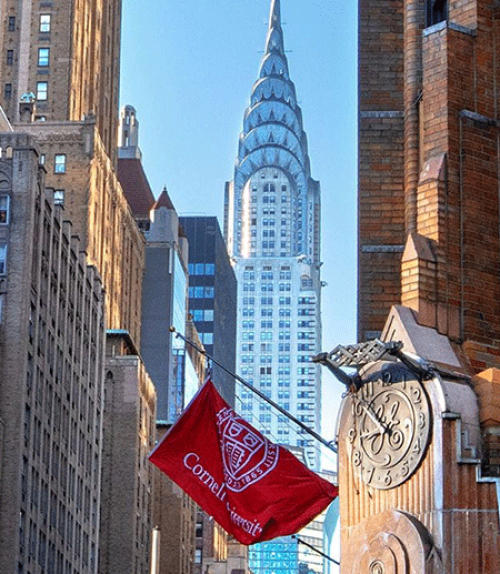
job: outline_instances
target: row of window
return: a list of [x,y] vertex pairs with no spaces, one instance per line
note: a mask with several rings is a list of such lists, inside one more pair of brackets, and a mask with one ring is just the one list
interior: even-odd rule
[[[50,48],[44,47],[38,49],[38,67],[48,67],[50,63]],[[13,65],[14,61],[14,50],[8,49],[6,53],[6,65]]]
[[[280,296],[278,300],[280,306],[291,306],[291,297],[286,297]],[[255,297],[243,297],[243,306],[255,306]],[[260,300],[260,304],[264,306],[266,305],[271,306],[273,305],[273,297],[262,297]],[[310,310],[314,312],[313,308]],[[299,308],[299,312],[301,311]]]
[[[40,14],[39,19],[39,32],[44,33],[50,32],[51,28],[51,14]],[[7,31],[16,31],[16,16],[9,16],[8,20],[6,21],[7,25]]]
[[[262,271],[260,275],[261,281],[274,281],[274,273],[271,271]],[[244,281],[256,281],[256,273],[253,271],[244,271],[243,276]],[[281,270],[279,274],[279,281],[287,280],[291,280],[291,271],[285,271]]]
[[[35,96],[38,101],[44,101],[48,100],[48,81],[38,81],[36,85],[36,92]],[[12,83],[6,83],[4,87],[4,99],[12,99]],[[43,121],[44,116],[40,116],[37,118],[39,121]]]
[[[260,287],[261,292],[274,292],[274,283],[268,282],[270,283],[262,283]],[[256,283],[248,283],[244,282],[243,285],[243,292],[256,292]],[[291,291],[291,283],[279,283],[278,288],[280,292]]]
[[214,319],[214,313],[213,309],[191,309],[190,312],[193,318],[193,321],[198,322],[212,322]]
[[[278,375],[281,376],[290,375],[291,370],[289,366],[280,366],[278,370]],[[260,367],[260,371],[259,371],[261,375],[272,375],[272,367]],[[242,374],[253,374],[253,367],[242,367]]]
[[188,267],[189,275],[214,275],[215,271],[215,264],[209,263],[189,263]]
[[195,286],[193,287],[189,287],[188,291],[188,295],[190,299],[197,298],[209,298],[214,299],[214,287],[200,286]]

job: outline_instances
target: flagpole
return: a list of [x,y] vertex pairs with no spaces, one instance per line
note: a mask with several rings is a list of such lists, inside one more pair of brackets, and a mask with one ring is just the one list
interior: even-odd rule
[[170,331],[183,340],[201,354],[205,356],[218,366],[224,371],[272,406],[277,410],[296,424],[302,429],[331,450],[336,453],[338,452],[336,447],[330,442],[323,438],[312,429],[300,421],[263,393],[238,375],[228,369],[212,357],[204,350],[176,330],[174,326],[170,326]]
[[291,535],[292,538],[297,540],[300,544],[304,545],[311,549],[326,559],[340,566],[340,562],[339,562],[332,558],[328,555],[319,550],[312,545],[306,542],[296,535]]

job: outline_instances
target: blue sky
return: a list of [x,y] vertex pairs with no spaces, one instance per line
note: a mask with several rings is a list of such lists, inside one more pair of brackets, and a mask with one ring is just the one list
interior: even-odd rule
[[[140,145],[145,169],[155,196],[165,185],[179,214],[217,215],[222,229],[224,183],[232,179],[243,116],[264,50],[270,4],[270,0],[152,0],[146,3],[123,0],[121,86],[121,104],[131,104],[136,108],[140,126]],[[357,102],[357,2],[350,0],[281,0],[282,21],[291,77],[295,84],[308,138],[312,177],[320,181],[322,193],[322,278],[328,284],[323,290],[323,350],[328,351],[338,344],[354,343],[356,339],[356,214],[357,158],[356,110]],[[329,373],[324,372],[325,410],[335,409],[341,386]],[[326,415],[323,433],[331,439],[333,425]]]

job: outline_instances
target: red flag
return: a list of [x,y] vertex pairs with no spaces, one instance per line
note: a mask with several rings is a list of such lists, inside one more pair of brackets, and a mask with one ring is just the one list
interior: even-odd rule
[[311,471],[286,449],[272,443],[232,410],[215,389],[210,379],[204,385],[178,420],[151,454],[149,459],[190,495],[192,499],[241,543],[250,544],[297,532],[328,506],[338,493],[338,488]]

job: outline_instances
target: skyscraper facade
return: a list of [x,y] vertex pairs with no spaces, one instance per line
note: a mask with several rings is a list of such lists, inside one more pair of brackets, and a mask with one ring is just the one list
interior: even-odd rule
[[186,369],[190,361],[186,360],[185,343],[169,330],[172,325],[181,334],[185,334],[187,317],[188,274],[188,242],[179,225],[179,217],[165,188],[152,208],[151,228],[147,233],[146,264],[143,285],[142,341],[141,352],[158,394],[157,421],[161,425],[173,424],[198,388],[198,379],[196,373]]
[[[189,242],[189,312],[195,324],[204,347],[208,354],[230,371],[235,371],[236,353],[236,331],[237,287],[235,275],[230,262],[217,218],[213,217],[186,216],[180,218],[180,224]],[[234,406],[235,396],[235,378],[215,364],[211,366],[213,380],[224,398],[229,404]]]
[[89,114],[93,115],[107,155],[114,159],[116,151],[117,117],[119,93],[121,10],[121,0],[96,1],[92,0],[63,0],[57,3],[43,2],[35,5],[29,0],[19,2],[12,0],[2,0],[0,4],[3,24],[0,40],[2,90],[0,90],[0,103],[12,123],[22,120],[19,102],[23,97],[34,102],[34,119],[41,121],[79,121]]
[[[245,112],[233,182],[226,183],[225,206],[225,234],[238,282],[237,371],[249,382],[313,429],[320,431],[320,369],[310,362],[310,357],[319,351],[321,336],[320,303],[320,184],[311,178],[306,135],[303,129],[301,109],[298,104],[294,84],[290,79],[282,32],[279,0],[272,0],[265,52],[258,77],[253,87],[249,105]],[[261,404],[249,390],[239,389],[237,406],[245,417],[281,443],[305,446],[308,463],[315,468],[319,468],[319,454],[312,439],[301,431],[290,427],[288,421],[273,414],[267,404]]]
[[0,571],[5,574],[33,574],[39,572],[97,574],[98,565],[103,399],[104,324],[104,297],[101,280],[95,268],[87,265],[85,255],[70,223],[63,219],[63,208],[54,204],[53,194],[45,192],[43,168],[39,164],[39,154],[33,140],[25,134],[3,133],[0,137],[1,158],[0,165],[0,494]]
[[3,15],[4,26],[0,34],[0,53],[4,54],[0,64],[1,79],[0,103],[15,130],[28,132],[33,136],[41,152],[40,160],[46,168],[46,186],[53,189],[57,202],[64,206],[66,217],[72,221],[74,232],[79,235],[90,264],[95,265],[105,285],[107,327],[128,330],[137,346],[140,342],[140,318],[141,284],[144,261],[144,241],[133,220],[116,175],[121,7],[121,0],[85,0],[78,2],[63,0],[57,3],[45,2],[35,5],[30,1],[0,0],[0,11]]

